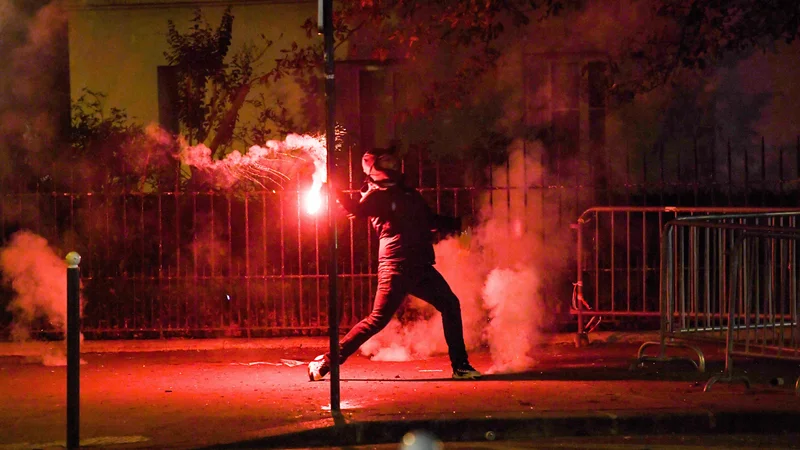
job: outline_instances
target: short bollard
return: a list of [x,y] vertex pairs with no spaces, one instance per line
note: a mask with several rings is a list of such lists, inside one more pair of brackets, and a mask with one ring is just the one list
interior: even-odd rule
[[66,256],[67,268],[67,399],[67,449],[76,449],[80,448],[80,352],[80,334],[81,330],[80,317],[80,271],[79,266],[81,258],[77,252],[71,252]]

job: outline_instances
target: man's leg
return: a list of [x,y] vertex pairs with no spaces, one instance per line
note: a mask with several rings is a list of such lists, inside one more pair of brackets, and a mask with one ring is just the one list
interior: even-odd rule
[[[420,278],[409,293],[429,303],[437,309],[442,315],[443,327],[445,339],[448,346],[449,354],[454,371],[464,365],[469,366],[467,353],[463,335],[463,328],[460,303],[457,297],[441,274],[433,266],[428,266],[420,271]],[[472,370],[478,377],[477,371]]]
[[340,342],[340,359],[342,363],[353,354],[368,340],[388,325],[391,319],[397,311],[408,293],[408,275],[399,267],[392,265],[380,265],[378,269],[378,284],[372,311],[369,315],[354,326]]
[[[407,295],[409,282],[408,274],[404,272],[403,268],[395,265],[387,264],[381,264],[378,268],[378,283],[372,313],[354,326],[339,343],[340,349],[340,364],[353,354],[369,339],[387,326]],[[312,381],[320,379],[330,370],[328,366],[330,355],[327,353],[319,357],[309,365],[309,377]]]

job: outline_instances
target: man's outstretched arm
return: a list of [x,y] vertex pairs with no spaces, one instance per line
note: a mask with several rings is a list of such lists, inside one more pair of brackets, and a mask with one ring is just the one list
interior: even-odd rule
[[459,233],[462,229],[462,219],[459,217],[455,217],[437,214],[433,213],[432,218],[433,231],[446,235]]
[[351,198],[350,195],[344,192],[338,192],[336,196],[337,201],[347,213],[351,216],[362,218],[369,217],[379,217],[385,214],[387,207],[383,203],[379,194],[373,193],[368,194],[360,200]]
[[357,216],[359,211],[358,205],[359,201],[350,197],[350,195],[343,191],[337,191],[336,196],[336,202],[351,216]]

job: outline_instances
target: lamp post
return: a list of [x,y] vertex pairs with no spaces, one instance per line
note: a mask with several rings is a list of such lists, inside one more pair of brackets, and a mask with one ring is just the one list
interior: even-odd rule
[[337,232],[333,209],[335,201],[334,197],[335,141],[335,87],[333,31],[333,0],[319,0],[318,7],[318,24],[324,37],[324,61],[326,105],[326,138],[327,160],[327,205],[329,236],[329,285],[328,312],[330,347],[330,403],[332,412],[340,412],[340,404],[339,342],[337,279]]
[[71,252],[66,257],[67,271],[67,370],[67,449],[71,450],[80,448],[80,334],[81,330],[80,317],[80,270],[79,266],[81,258],[77,252]]

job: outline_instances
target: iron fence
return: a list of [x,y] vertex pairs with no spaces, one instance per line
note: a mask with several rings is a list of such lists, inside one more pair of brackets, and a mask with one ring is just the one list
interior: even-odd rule
[[[0,221],[6,224],[3,233],[10,236],[15,231],[1,215],[35,204],[36,210],[52,212],[38,217],[24,228],[81,253],[85,333],[136,337],[188,335],[199,336],[239,336],[323,333],[327,328],[327,228],[322,216],[306,214],[302,202],[305,192],[296,190],[232,193],[84,194],[7,194],[0,197]],[[342,324],[351,326],[370,311],[375,282],[377,244],[365,221],[339,216],[337,261]],[[455,211],[469,207],[474,189],[444,189],[438,192],[424,190],[430,201]],[[7,311],[6,324],[13,318]]]
[[[123,189],[86,192],[53,192],[41,187],[28,189],[0,189],[0,247],[5,246],[14,232],[25,228],[44,237],[62,254],[75,249],[83,256],[84,331],[90,335],[134,337],[305,334],[327,332],[327,227],[301,209],[305,186],[299,181],[280,190],[177,192],[146,193]],[[793,152],[777,147],[772,158],[761,142],[759,179],[746,169],[744,176],[737,176],[736,155],[727,147],[727,168],[706,172],[663,169],[670,164],[663,151],[653,161],[644,154],[638,164],[631,163],[630,155],[607,153],[609,173],[598,174],[587,155],[562,156],[540,145],[515,144],[503,162],[486,171],[461,159],[432,161],[415,151],[404,161],[407,178],[440,213],[463,216],[473,225],[488,214],[507,221],[522,217],[525,230],[542,242],[573,242],[559,247],[566,268],[539,267],[547,276],[539,292],[553,309],[558,327],[587,328],[585,318],[600,314],[616,326],[647,327],[658,320],[658,243],[663,223],[681,215],[727,211],[761,211],[752,207],[784,207],[797,203],[800,174],[800,141]],[[377,243],[366,222],[340,217],[337,236],[337,260],[342,327],[350,326],[369,312],[375,285]],[[358,159],[350,148],[338,185],[356,191],[360,180]],[[0,330],[7,330],[13,318],[7,307],[14,294],[5,283],[0,289]],[[701,166],[697,148],[687,152],[694,155],[694,168]],[[579,217],[576,242],[569,224]],[[766,170],[769,161],[781,162],[776,170]],[[691,167],[692,158],[677,159]],[[617,208],[595,205],[627,205]]]

